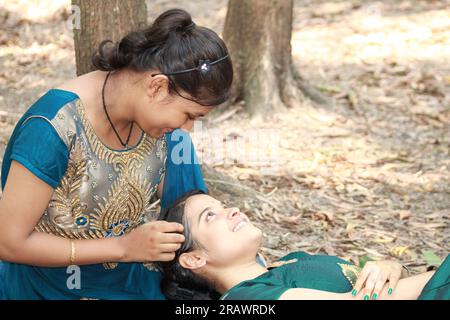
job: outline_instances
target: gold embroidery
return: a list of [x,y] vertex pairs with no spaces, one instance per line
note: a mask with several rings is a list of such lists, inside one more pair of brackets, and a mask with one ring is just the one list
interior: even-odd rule
[[69,224],[74,228],[76,219],[82,217],[87,205],[80,202],[79,191],[82,180],[86,175],[86,166],[87,162],[86,155],[78,139],[77,139],[73,148],[70,153],[69,161],[67,170],[60,183],[59,187],[55,189],[53,200],[49,204],[49,208],[55,208],[60,213],[54,217],[54,223],[58,226],[66,227],[67,221],[64,220],[70,219]]
[[[151,182],[146,182],[144,178],[137,175],[136,169],[141,167],[146,156],[148,156],[154,148],[157,140],[155,138],[148,136],[144,133],[138,146],[129,151],[117,152],[108,148],[98,139],[85,114],[79,99],[76,104],[79,113],[89,142],[98,159],[103,161],[108,164],[112,164],[114,170],[120,174],[107,193],[107,198],[103,198],[94,211],[91,218],[91,228],[106,232],[105,236],[120,236],[133,229],[140,223],[151,196]],[[106,269],[113,269],[117,267],[117,263],[111,262],[103,264]],[[111,180],[111,174],[107,177]]]
[[156,266],[154,263],[148,262],[150,263],[143,263],[144,267],[150,271],[154,271],[158,272],[160,271]]
[[[112,229],[112,232],[119,231],[116,224],[122,221],[128,221],[128,228],[133,228],[140,223],[141,217],[150,198],[151,194],[150,182],[144,182],[146,181],[134,173],[129,173],[120,176],[113,184],[109,190],[107,198],[103,198],[103,202],[100,202],[91,217],[91,228],[102,230],[108,230],[116,226],[116,230]],[[118,234],[112,234],[115,236]]]
[[144,159],[152,150],[156,142],[156,138],[149,136],[145,133],[137,146],[131,150],[125,151],[115,151],[108,148],[99,140],[86,116],[80,100],[76,100],[76,104],[77,110],[81,117],[81,121],[86,131],[87,138],[93,149],[93,152],[97,155],[99,159],[104,161],[109,164],[114,164],[115,169],[118,171],[126,165],[132,162],[139,167]]
[[338,263],[338,264],[341,268],[342,271],[344,275],[353,287],[354,287],[359,276],[361,270],[362,269],[354,265],[346,264],[342,263]]
[[295,259],[285,260],[279,260],[271,263],[267,265],[267,269],[279,267],[288,264],[293,263],[298,261],[298,259],[294,258]]
[[[72,239],[87,239],[120,236],[131,230],[143,222],[143,218],[149,210],[151,197],[157,190],[157,185],[152,186],[152,181],[161,181],[161,174],[157,180],[159,170],[153,170],[149,161],[160,161],[167,156],[167,146],[164,138],[158,140],[144,133],[142,139],[136,147],[128,151],[114,151],[105,146],[96,136],[85,115],[81,102],[77,100],[74,105],[68,105],[67,113],[72,112],[73,116],[60,117],[56,125],[60,127],[74,126],[65,122],[80,119],[80,133],[71,140],[69,161],[67,170],[59,185],[55,190],[47,210],[35,228],[38,231],[53,234]],[[105,268],[114,268],[118,266],[116,262],[104,263]],[[100,174],[105,175],[105,181],[100,181],[99,178],[91,175]],[[89,173],[89,169],[94,169],[93,173]],[[95,188],[96,200],[94,194],[92,188]],[[154,160],[149,160],[152,155]],[[150,173],[148,167],[152,168]],[[94,179],[89,183],[90,178]]]
[[[136,174],[129,173],[120,176],[118,180],[116,180],[108,191],[108,197],[103,199],[103,203],[99,203],[98,206],[91,218],[91,228],[102,230],[106,230],[106,237],[113,236],[120,236],[133,229],[141,222],[144,213],[149,204],[149,200],[151,196],[151,183],[146,183],[144,179]],[[117,263],[104,263],[105,269],[113,269],[117,267]],[[125,172],[128,172],[127,166]]]
[[114,262],[109,262],[107,263],[103,263],[103,267],[107,270],[111,270],[116,268],[118,265],[118,263]]

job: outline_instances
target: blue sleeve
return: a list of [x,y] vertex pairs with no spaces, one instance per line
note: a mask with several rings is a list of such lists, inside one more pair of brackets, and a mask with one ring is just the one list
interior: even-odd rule
[[12,146],[10,156],[10,161],[15,160],[25,167],[37,177],[52,187],[56,188],[66,171],[69,158],[68,149],[51,124],[47,120],[40,118],[32,118],[25,122],[19,129]]
[[161,207],[164,209],[169,207],[180,197],[186,193],[193,190],[201,190],[206,193],[207,191],[198,160],[196,156],[193,144],[188,133],[180,129],[178,129],[166,135],[167,147],[168,152],[165,168],[166,166]]

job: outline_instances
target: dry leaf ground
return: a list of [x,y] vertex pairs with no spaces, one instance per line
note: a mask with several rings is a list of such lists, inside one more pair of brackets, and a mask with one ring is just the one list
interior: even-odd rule
[[[201,157],[212,166],[260,192],[259,196],[252,199],[219,195],[231,203],[238,203],[265,232],[263,251],[270,257],[277,257],[294,250],[338,255],[357,262],[368,257],[375,259],[397,257],[415,272],[425,271],[426,264],[421,250],[430,250],[443,258],[450,250],[450,1],[318,1],[296,0],[292,46],[294,59],[303,76],[336,101],[332,107],[315,106],[305,100],[302,108],[286,110],[272,115],[267,120],[250,120],[239,105],[232,107],[232,115],[223,120],[212,118],[201,124],[216,136],[231,138],[239,142],[235,151],[229,143],[222,148],[209,138],[194,136]],[[40,94],[75,75],[74,51],[71,30],[66,26],[70,16],[69,1],[31,1],[13,0],[0,6],[0,139],[2,152],[16,120]],[[182,7],[191,12],[198,25],[206,25],[221,33],[226,11],[226,1],[158,1],[148,1],[149,18],[155,18],[161,11],[174,7]],[[261,151],[263,158],[250,158]],[[215,159],[210,153],[213,144]],[[227,149],[230,155],[224,160]]]

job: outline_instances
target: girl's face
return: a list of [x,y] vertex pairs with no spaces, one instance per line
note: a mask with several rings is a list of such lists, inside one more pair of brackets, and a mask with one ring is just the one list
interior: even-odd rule
[[205,257],[205,262],[211,266],[222,267],[241,261],[254,261],[257,252],[260,246],[262,237],[262,232],[252,224],[246,215],[240,212],[238,208],[225,208],[222,203],[208,195],[196,195],[187,199],[184,212],[185,218],[192,236],[200,245],[202,253]]
[[[153,78],[149,77],[143,81],[137,93],[135,109],[135,120],[140,127],[147,133],[156,138],[162,137],[166,133],[179,128],[186,130],[190,130],[195,120],[208,114],[213,108],[212,106],[203,106],[195,102],[180,96],[175,93],[169,93],[168,83],[168,78],[163,75],[159,75]],[[185,92],[181,94],[190,97]]]

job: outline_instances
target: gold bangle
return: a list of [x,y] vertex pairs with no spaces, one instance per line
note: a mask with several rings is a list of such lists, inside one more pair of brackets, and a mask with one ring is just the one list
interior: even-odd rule
[[75,243],[72,239],[71,241],[71,251],[70,260],[70,264],[73,265],[75,264],[76,252],[75,247]]

